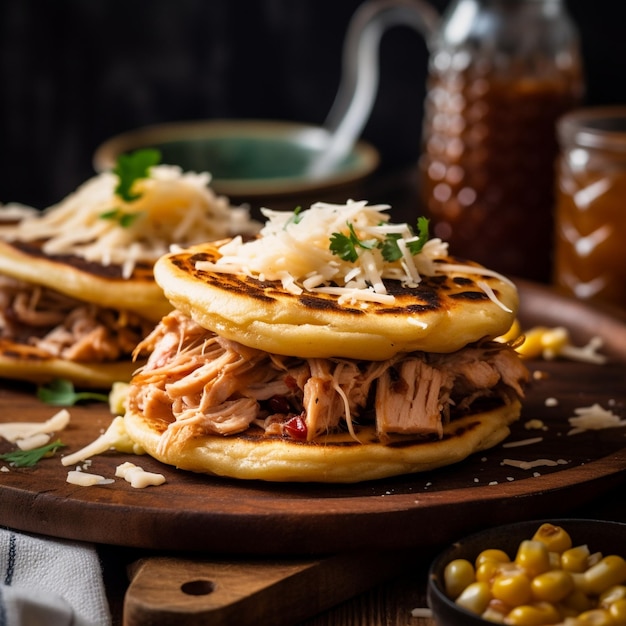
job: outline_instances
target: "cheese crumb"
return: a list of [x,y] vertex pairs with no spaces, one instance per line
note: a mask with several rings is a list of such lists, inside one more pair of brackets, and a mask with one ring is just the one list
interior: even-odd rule
[[90,457],[106,452],[111,449],[121,452],[136,454],[143,454],[144,451],[142,447],[131,440],[126,431],[123,417],[117,416],[111,423],[105,432],[92,442],[80,450],[72,454],[63,457],[61,461],[64,466],[72,465],[84,461]]
[[48,433],[38,433],[23,439],[18,439],[16,442],[18,448],[22,450],[32,450],[39,447],[44,446],[50,441],[51,437]]
[[165,477],[161,474],[153,473],[145,471],[144,469],[130,462],[126,462],[116,467],[115,476],[123,478],[135,488],[144,488],[148,486],[157,486],[166,482]]
[[504,448],[508,448],[519,447],[523,446],[530,445],[541,442],[543,439],[543,437],[533,437],[535,438],[530,438],[522,440],[512,441],[503,443],[502,446]]
[[626,419],[621,419],[611,411],[605,409],[597,403],[590,406],[577,408],[575,409],[576,417],[569,417],[569,423],[572,428],[567,435],[577,434],[589,430],[598,430],[626,426]]
[[66,482],[79,486],[92,486],[96,485],[109,484],[115,481],[112,479],[108,479],[100,475],[90,473],[78,470],[70,470],[68,472]]
[[546,466],[550,467],[569,464],[567,460],[561,459],[556,460],[546,459],[537,459],[533,461],[525,461],[510,459],[504,459],[500,464],[515,467],[521,469],[532,469],[539,466]]
[[66,409],[62,409],[56,413],[50,418],[44,422],[9,422],[0,424],[0,436],[12,443],[16,443],[19,440],[23,440],[38,434],[48,434],[62,430],[69,424],[70,418],[70,412]]

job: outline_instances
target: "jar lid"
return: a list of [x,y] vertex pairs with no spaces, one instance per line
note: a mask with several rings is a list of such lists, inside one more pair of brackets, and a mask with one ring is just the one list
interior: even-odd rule
[[564,143],[574,143],[579,146],[588,148],[611,149],[618,151],[626,151],[626,106],[607,106],[605,107],[590,107],[577,109],[564,115],[558,120],[557,127],[560,140]]

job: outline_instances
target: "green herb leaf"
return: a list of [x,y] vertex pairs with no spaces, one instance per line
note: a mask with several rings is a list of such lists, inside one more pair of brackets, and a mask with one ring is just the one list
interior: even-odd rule
[[56,441],[40,447],[29,450],[25,450],[17,449],[7,453],[0,454],[0,459],[9,463],[17,467],[32,467],[45,456],[51,456],[58,449],[65,446],[58,438]]
[[329,248],[331,252],[345,261],[354,262],[358,259],[357,247],[365,249],[371,249],[376,247],[377,243],[375,239],[367,240],[360,240],[357,235],[352,224],[349,222],[346,223],[349,230],[349,236],[342,233],[333,233],[330,238],[330,244]]
[[159,150],[153,149],[142,149],[129,154],[122,154],[118,157],[116,165],[113,171],[118,177],[118,184],[115,190],[115,194],[125,201],[130,202],[138,199],[141,195],[133,192],[132,187],[137,180],[149,177],[149,169],[160,162],[161,158],[161,154]]
[[394,262],[402,257],[402,253],[397,242],[401,236],[398,234],[395,233],[387,235],[384,241],[380,242],[379,246],[384,260],[388,262]]
[[108,402],[108,395],[106,394],[85,391],[81,392],[76,392],[71,381],[63,379],[56,379],[45,386],[39,386],[37,390],[37,397],[42,401],[48,404],[56,406],[70,406],[82,401],[91,400]]
[[412,255],[418,254],[423,248],[429,237],[429,219],[423,216],[418,218],[417,223],[418,239],[409,243],[408,248]]
[[358,254],[356,250],[355,245],[351,238],[341,233],[336,232],[331,235],[329,248],[334,255],[338,256],[343,260],[351,262],[355,262],[358,258]]
[[125,212],[118,208],[105,212],[101,213],[99,217],[102,219],[106,219],[110,220],[117,221],[121,227],[126,228],[132,225],[132,224],[143,212],[132,212],[134,213]]

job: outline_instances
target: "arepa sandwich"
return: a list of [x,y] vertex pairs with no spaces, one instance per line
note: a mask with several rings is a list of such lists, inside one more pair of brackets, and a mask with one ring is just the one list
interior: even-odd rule
[[184,172],[178,167],[160,164],[158,151],[143,150],[120,158],[116,170],[101,173],[90,179],[59,203],[43,211],[8,204],[0,210],[0,377],[43,383],[61,377],[83,387],[108,388],[115,381],[128,381],[137,365],[131,355],[136,345],[172,307],[154,280],[153,263],[175,243],[186,245],[212,238],[254,232],[259,227],[249,219],[247,208],[231,206],[226,198],[216,196],[210,187],[210,174]]
[[416,227],[390,223],[387,206],[369,206],[364,202],[349,202],[345,205],[318,203],[303,211],[264,211],[267,221],[256,239],[234,237],[174,250],[155,262],[155,278],[174,308],[136,348],[148,354],[147,362],[132,378],[126,402],[125,426],[129,436],[159,461],[187,470],[240,479],[276,481],[356,482],[429,470],[451,464],[499,443],[509,434],[509,425],[519,418],[527,371],[513,347],[495,339],[505,334],[516,319],[518,293],[512,281],[484,267],[450,257],[445,242],[428,237],[428,220],[419,219]]

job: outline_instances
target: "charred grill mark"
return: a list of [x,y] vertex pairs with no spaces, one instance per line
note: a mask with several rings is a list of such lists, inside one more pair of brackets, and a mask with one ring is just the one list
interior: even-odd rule
[[182,271],[196,277],[200,281],[230,293],[242,295],[258,301],[282,303],[292,302],[301,308],[313,311],[328,312],[338,315],[360,316],[367,315],[421,315],[429,312],[444,311],[461,302],[480,302],[488,300],[487,294],[478,287],[474,278],[465,276],[450,276],[443,274],[422,277],[421,283],[413,288],[407,288],[398,280],[385,280],[386,291],[395,297],[395,303],[388,305],[378,305],[370,302],[365,306],[339,305],[337,297],[325,294],[313,293],[305,293],[295,295],[285,291],[280,281],[261,281],[248,276],[196,270],[195,266],[198,261],[215,261],[220,258],[220,252],[212,247],[186,255],[176,255],[171,258],[171,262]]
[[404,436],[400,439],[394,439],[386,443],[386,447],[397,449],[410,447],[425,444],[436,442],[441,442],[456,438],[462,437],[465,433],[470,432],[480,426],[480,421],[476,420],[461,426],[456,427],[454,431],[446,431],[440,439],[436,433],[427,434],[420,436]]
[[[101,278],[113,280],[126,281],[127,279],[123,278],[121,265],[105,265],[95,262],[88,261],[81,257],[73,255],[49,255],[43,252],[42,247],[46,240],[41,240],[36,242],[5,242],[5,245],[10,245],[21,253],[34,259],[41,259],[56,264],[69,266],[78,270]],[[152,265],[144,263],[137,263],[131,280],[153,282],[153,276]]]
[[[214,261],[215,257],[214,255],[211,255],[205,252],[194,253],[194,254],[190,255],[188,260],[190,264],[194,264],[200,261]],[[174,259],[178,259],[175,256]]]
[[307,309],[326,311],[332,311],[339,314],[358,315],[366,314],[364,310],[358,308],[341,305],[334,299],[320,295],[312,296],[302,294],[297,297],[300,305]]
[[482,291],[464,291],[454,294],[450,294],[449,297],[455,300],[477,301],[484,300],[488,300],[488,296]]

